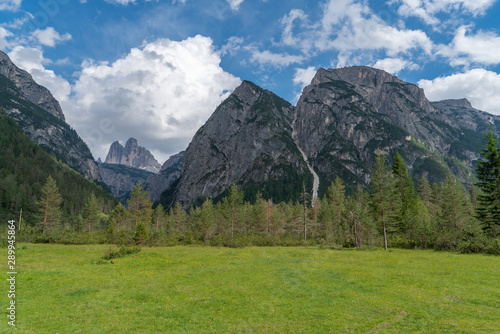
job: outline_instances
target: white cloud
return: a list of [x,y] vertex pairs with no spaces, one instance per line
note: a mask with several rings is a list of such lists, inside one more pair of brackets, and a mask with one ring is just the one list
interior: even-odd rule
[[294,75],[293,80],[294,85],[300,85],[301,89],[310,84],[315,75],[317,71],[315,67],[311,66],[307,67],[309,68],[297,68]]
[[42,30],[38,29],[33,32],[33,36],[37,39],[39,43],[46,46],[53,47],[57,44],[55,43],[66,41],[72,39],[71,34],[67,33],[61,36],[53,27],[47,27],[46,29]]
[[221,47],[221,51],[220,51],[223,56],[227,54],[233,55],[239,50],[240,50],[242,45],[244,41],[242,37],[233,36],[228,39],[226,44],[225,45]]
[[486,111],[491,113],[500,115],[500,87],[500,74],[482,69],[473,69],[466,72],[444,77],[439,77],[432,80],[420,80],[418,83],[419,87],[423,88],[427,97],[432,101],[447,99],[467,98],[475,108]]
[[129,4],[135,4],[136,2],[136,0],[105,0],[106,2],[114,4],[123,5],[127,6]]
[[251,62],[257,63],[261,65],[270,65],[276,67],[285,67],[294,64],[303,62],[305,58],[300,55],[291,55],[287,53],[274,53],[270,51],[266,50],[264,51],[260,51],[253,46],[245,48],[250,51],[251,51],[252,55],[250,59]]
[[25,70],[30,73],[36,82],[50,90],[50,91],[57,100],[61,102],[67,101],[71,90],[70,84],[63,78],[55,74],[54,71],[46,69],[45,65],[51,62],[44,58],[41,50],[22,46],[17,46],[8,54],[14,64],[20,68]]
[[476,16],[485,14],[486,10],[490,8],[497,0],[394,0],[390,3],[400,5],[398,9],[398,14],[405,17],[413,16],[418,17],[428,24],[436,26],[442,22],[435,15],[443,12],[446,13],[456,12],[462,14],[466,12]]
[[470,27],[465,26],[461,26],[457,31],[453,40],[450,45],[444,46],[440,46],[438,53],[451,59],[451,65],[467,65],[470,63],[475,63],[489,65],[500,64],[500,37],[492,32],[487,32],[479,31],[477,34],[473,35],[468,34]]
[[21,6],[22,0],[2,0],[0,3],[0,11],[15,11],[19,10]]
[[10,44],[7,40],[7,38],[11,37],[14,35],[10,31],[0,26],[0,50],[3,50],[9,46]]
[[226,0],[230,6],[233,11],[237,11],[239,8],[239,7],[244,0]]
[[384,58],[386,59],[377,60],[377,61],[372,67],[380,69],[392,74],[397,75],[401,70],[406,69],[417,69],[418,65],[415,64],[406,60],[405,60],[398,58]]
[[158,160],[166,159],[168,155],[185,149],[194,134],[220,104],[241,81],[220,67],[220,53],[215,50],[211,39],[200,35],[181,41],[172,41],[168,39],[161,39],[148,44],[141,48],[134,48],[124,57],[112,63],[96,63],[90,60],[82,64],[82,70],[73,88],[74,95],[69,103],[63,105],[69,123],[73,125],[91,148],[96,157],[105,157],[110,144],[116,140],[126,140],[131,136],[136,138],[148,149],[164,153]]
[[[408,53],[412,50],[419,50],[430,55],[434,44],[423,31],[392,27],[371,11],[367,2],[355,0],[329,0],[323,7],[323,15],[320,23],[312,25],[307,24],[308,17],[302,11],[294,9],[289,14],[284,16],[281,21],[283,29],[281,42],[285,45],[298,48],[305,54],[337,50],[344,54],[363,51],[384,51],[391,57]],[[294,35],[293,30],[296,25],[301,25],[301,31]]]

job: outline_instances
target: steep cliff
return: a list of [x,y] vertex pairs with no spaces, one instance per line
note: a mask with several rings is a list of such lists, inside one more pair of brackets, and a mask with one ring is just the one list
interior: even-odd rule
[[399,151],[416,180],[424,175],[432,182],[442,182],[450,171],[456,174],[464,184],[469,185],[474,181],[474,167],[483,143],[482,138],[487,127],[491,125],[498,134],[500,127],[500,117],[476,110],[465,100],[452,100],[430,103],[420,88],[383,71],[363,66],[356,66],[339,69],[320,69],[310,84],[304,89],[296,107],[271,93],[245,80],[216,110],[213,115],[195,135],[185,154],[181,178],[161,196],[161,201],[168,206],[179,200],[185,208],[199,198],[222,196],[233,182],[244,189],[247,194],[259,190],[268,198],[278,201],[285,198],[274,191],[266,192],[279,179],[293,185],[285,191],[288,199],[297,198],[304,180],[309,192],[314,194],[319,181],[318,195],[322,196],[332,181],[339,175],[349,188],[366,185],[370,178],[375,153],[387,154],[390,160]]
[[312,184],[312,177],[302,156],[295,144],[292,135],[292,126],[294,109],[292,105],[272,93],[261,88],[246,80],[219,106],[203,127],[199,129],[185,152],[181,179],[170,196],[186,207],[194,200],[198,198],[211,197],[215,198],[221,195],[234,183],[250,192],[256,188],[278,200],[288,200],[296,197],[297,193],[294,188],[300,189],[304,180]]
[[105,164],[118,164],[132,167],[145,170],[154,173],[159,173],[161,166],[151,153],[150,151],[143,147],[138,145],[136,138],[129,138],[124,148],[117,140],[112,144],[105,160]]
[[31,102],[65,122],[65,118],[59,102],[53,97],[49,90],[35,82],[30,74],[14,65],[8,56],[4,52],[0,51],[0,74],[4,76],[11,81],[12,81],[17,89],[17,93],[18,97]]
[[72,128],[66,123],[58,102],[54,99],[48,90],[34,82],[29,74],[15,66],[4,53],[0,53],[0,107],[6,110],[7,114],[15,120],[21,127],[24,133],[35,143],[39,145],[46,151],[90,179],[100,182],[101,178],[96,164],[88,147]]

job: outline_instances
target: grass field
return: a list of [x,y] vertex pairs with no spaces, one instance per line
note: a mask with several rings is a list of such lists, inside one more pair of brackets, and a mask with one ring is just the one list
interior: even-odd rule
[[[16,296],[17,333],[298,333],[500,333],[500,257],[407,250],[342,251],[313,248],[248,248],[240,249],[197,247],[144,248],[141,252],[103,264],[96,264],[110,246],[96,245],[75,246],[30,244],[18,244]],[[0,308],[6,311],[8,284],[4,280],[4,295],[1,299]],[[4,317],[0,332],[10,332],[6,317],[7,312],[3,310]]]

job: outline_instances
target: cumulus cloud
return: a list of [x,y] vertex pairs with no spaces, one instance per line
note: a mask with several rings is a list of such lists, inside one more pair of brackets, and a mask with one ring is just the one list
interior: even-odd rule
[[457,31],[453,40],[450,45],[440,46],[438,54],[450,58],[452,65],[468,65],[472,63],[488,65],[500,64],[500,37],[494,33],[488,32],[480,31],[474,35],[469,34],[470,27],[466,26],[461,26]]
[[[308,18],[302,11],[295,9],[281,19],[283,29],[281,42],[285,45],[298,48],[305,54],[313,54],[318,51],[325,51],[336,50],[345,53],[367,50],[374,51],[383,51],[392,57],[414,50],[420,50],[428,54],[432,52],[433,44],[429,37],[422,31],[393,27],[388,24],[371,10],[366,2],[355,0],[329,0],[323,7],[323,16],[319,23],[311,25],[307,23]],[[294,34],[293,30],[296,25],[301,25],[300,33]]]
[[231,91],[241,83],[240,79],[224,71],[220,66],[220,52],[214,49],[212,39],[200,35],[181,41],[162,39],[150,43],[141,48],[134,48],[126,56],[112,63],[88,61],[82,64],[82,70],[73,87],[73,95],[70,102],[63,105],[68,122],[73,125],[91,148],[96,157],[105,157],[110,144],[116,140],[125,140],[131,136],[137,138],[142,145],[155,152],[161,152],[158,160],[164,160],[171,154],[186,148],[194,133],[208,118],[223,99],[227,98]]
[[134,4],[137,2],[134,0],[105,0],[106,2],[114,4],[123,5],[127,6],[129,4]]
[[65,79],[60,76],[55,74],[54,71],[46,69],[45,65],[50,64],[50,60],[45,59],[41,50],[39,49],[21,46],[16,46],[8,55],[16,66],[29,72],[37,83],[49,89],[53,95],[58,101],[63,102],[67,101],[71,90],[70,84]]
[[49,27],[43,30],[38,29],[33,32],[33,36],[37,39],[39,43],[46,46],[53,47],[57,44],[55,43],[66,41],[72,39],[71,34],[67,33],[61,36],[53,27]]
[[298,68],[296,69],[295,74],[293,78],[293,83],[296,85],[300,85],[302,89],[303,88],[311,83],[311,82],[315,75],[317,71],[315,67],[311,66],[307,67],[309,68]]
[[377,68],[385,71],[392,74],[396,75],[401,71],[404,69],[417,69],[418,65],[415,64],[406,60],[405,60],[398,58],[384,58],[386,59],[377,60],[376,64],[371,65],[375,68]]
[[253,47],[247,47],[247,50],[250,50],[252,54],[250,61],[262,65],[269,65],[277,67],[284,67],[288,66],[292,64],[301,63],[305,58],[300,55],[291,55],[287,53],[274,53],[268,50],[263,51],[259,51],[259,50]]
[[498,93],[500,90],[500,74],[483,69],[473,69],[466,72],[455,74],[445,77],[441,77],[431,80],[420,80],[418,83],[419,87],[423,88],[427,97],[432,101],[447,99],[467,98],[475,108],[495,114],[500,115],[500,96]]
[[444,13],[457,12],[462,14],[465,12],[469,13],[475,16],[485,14],[486,10],[490,8],[497,0],[394,0],[390,3],[399,5],[398,10],[398,14],[404,17],[408,17],[412,16],[420,18],[424,22],[430,25],[438,25],[441,21],[436,16],[436,14],[444,12]]
[[236,11],[240,8],[239,7],[244,0],[227,0],[227,2],[228,2],[230,6],[233,11]]
[[0,3],[0,11],[15,11],[19,10],[21,6],[22,0],[2,0]]

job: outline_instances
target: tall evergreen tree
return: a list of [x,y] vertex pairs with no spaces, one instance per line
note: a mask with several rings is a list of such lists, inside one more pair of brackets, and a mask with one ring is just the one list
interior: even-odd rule
[[373,215],[376,222],[382,229],[384,241],[384,248],[388,250],[387,233],[391,231],[390,228],[394,226],[400,205],[401,200],[396,191],[395,180],[393,174],[388,169],[386,165],[386,157],[382,155],[377,154],[375,158],[375,162],[370,181],[370,203]]
[[163,204],[159,204],[154,210],[152,217],[152,225],[155,226],[156,230],[160,230],[162,226],[165,219],[165,211],[162,205]]
[[489,128],[485,140],[487,141],[486,148],[481,150],[481,154],[485,160],[479,161],[476,171],[479,180],[476,184],[482,192],[477,197],[478,201],[477,212],[477,216],[483,224],[483,229],[490,235],[500,235],[500,150],[498,146],[499,142],[496,137],[491,128]]
[[345,212],[345,188],[343,183],[341,179],[337,176],[334,182],[330,186],[327,191],[328,201],[328,205],[330,213],[331,225],[330,229],[335,242],[339,244],[343,244],[346,240],[346,229],[344,216]]
[[38,202],[38,212],[40,216],[42,229],[42,233],[46,234],[45,233],[51,229],[55,227],[60,223],[62,198],[59,192],[56,181],[55,181],[50,174],[47,178],[46,182],[42,189],[42,194]]
[[407,170],[406,164],[399,153],[396,153],[395,161],[392,166],[392,169],[396,184],[396,188],[400,198],[401,205],[399,209],[399,213],[397,218],[400,232],[405,233],[411,233],[413,223],[414,225],[416,200],[415,190],[413,181]]
[[233,241],[235,228],[239,227],[238,226],[241,206],[243,203],[244,194],[243,191],[239,190],[235,183],[231,185],[228,196],[223,199],[223,203],[225,208],[226,217],[229,222],[231,241]]
[[132,190],[129,198],[127,201],[128,210],[130,214],[131,219],[134,224],[134,230],[137,226],[138,222],[149,222],[151,217],[152,209],[152,205],[149,193],[144,190],[144,185],[137,183]]
[[84,211],[84,218],[86,222],[87,227],[87,231],[90,233],[91,232],[93,227],[95,228],[99,222],[100,218],[99,215],[101,211],[99,207],[99,205],[93,191],[91,193],[87,199],[86,204]]

